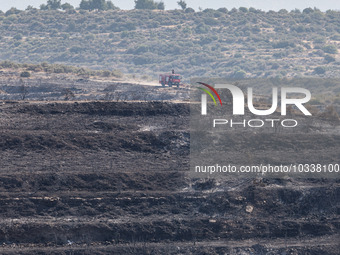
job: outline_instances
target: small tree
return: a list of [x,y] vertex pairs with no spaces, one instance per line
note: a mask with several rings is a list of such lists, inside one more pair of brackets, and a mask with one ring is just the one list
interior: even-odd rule
[[90,2],[90,6],[91,10],[96,10],[94,9],[101,10],[106,10],[107,8],[106,1],[104,0],[93,0],[91,1]]
[[28,5],[25,10],[28,11],[34,10],[35,9],[32,5]]
[[112,2],[113,1],[97,0],[82,0],[80,4],[79,8],[83,10],[110,10],[119,9],[119,8],[115,6]]
[[156,9],[156,6],[154,1],[152,0],[135,0],[135,9]]
[[66,101],[74,98],[75,96],[71,89],[67,88],[63,90],[64,101],[65,99]]
[[181,10],[185,10],[187,7],[187,3],[185,1],[181,0],[176,3],[183,9]]
[[25,87],[25,83],[22,78],[21,80],[20,78],[20,83],[22,84],[19,89],[19,93],[20,93],[21,100],[25,100],[25,98],[26,98],[28,94],[28,90],[26,86]]
[[48,6],[45,4],[41,4],[40,6],[40,10],[48,10]]
[[249,12],[248,11],[248,8],[244,7],[239,7],[239,11],[245,13]]
[[164,2],[159,2],[157,5],[157,9],[162,10],[166,9],[165,8],[165,6]]
[[61,8],[61,0],[48,0],[47,3],[48,8],[52,10],[62,9]]
[[64,10],[73,10],[74,8],[71,4],[67,3],[65,3],[61,5],[61,8]]
[[285,9],[280,9],[278,12],[278,13],[283,14],[288,14],[288,11]]
[[80,3],[79,8],[83,10],[90,10],[90,1],[82,0]]
[[135,0],[135,9],[160,9],[164,10],[165,6],[163,2],[156,2],[152,0]]
[[306,8],[303,10],[303,14],[309,14],[314,12],[314,10],[313,9],[309,7],[310,8]]
[[113,1],[108,1],[106,2],[107,8],[107,10],[115,10],[119,9],[119,8],[115,6],[112,2]]
[[24,100],[25,100],[26,96],[27,98],[28,92],[28,91],[25,85],[23,84],[20,88],[21,99]]

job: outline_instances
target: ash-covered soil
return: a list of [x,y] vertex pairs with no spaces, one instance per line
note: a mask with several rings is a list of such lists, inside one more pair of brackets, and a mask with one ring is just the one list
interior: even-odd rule
[[[188,175],[190,146],[189,121],[189,105],[185,103],[137,102],[98,102],[32,103],[1,104],[0,109],[0,151],[1,159],[0,182],[0,254],[7,254],[316,254],[339,254],[339,244],[340,184],[339,179],[275,179],[255,178],[193,179]],[[305,155],[313,150],[320,156],[332,150],[332,158],[340,154],[340,134],[320,132],[317,140],[313,139],[313,133],[285,135],[285,144],[258,134],[253,136],[254,143],[244,140],[245,145],[250,143],[248,154],[259,149],[254,145],[258,136],[266,142],[261,145],[283,157],[292,154],[303,161]],[[291,144],[297,138],[306,145],[298,153]],[[331,148],[323,148],[321,141],[326,139]],[[229,134],[230,141],[237,140]]]

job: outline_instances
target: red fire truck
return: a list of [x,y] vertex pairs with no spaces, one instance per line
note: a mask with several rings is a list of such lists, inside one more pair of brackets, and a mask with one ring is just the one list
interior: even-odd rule
[[164,87],[166,85],[168,85],[170,87],[175,86],[179,87],[181,80],[181,76],[179,74],[175,74],[174,70],[173,69],[171,74],[160,74],[159,77],[159,83]]

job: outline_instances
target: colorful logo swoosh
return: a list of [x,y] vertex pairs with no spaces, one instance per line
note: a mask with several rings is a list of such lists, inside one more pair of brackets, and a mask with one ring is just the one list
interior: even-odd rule
[[[205,86],[211,90],[218,98],[221,105],[222,107],[222,102],[220,97],[216,90],[211,86],[208,84],[201,82],[196,82],[198,83]],[[197,88],[207,93],[213,100],[215,104],[216,105],[217,105],[216,101],[213,95],[206,89],[202,88]]]

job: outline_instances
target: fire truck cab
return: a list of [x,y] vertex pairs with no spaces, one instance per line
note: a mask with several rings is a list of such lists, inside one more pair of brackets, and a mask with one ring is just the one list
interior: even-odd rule
[[174,70],[173,69],[171,74],[160,74],[159,77],[159,83],[164,87],[166,85],[168,85],[170,87],[175,86],[179,87],[181,80],[181,76],[179,74],[175,74]]

